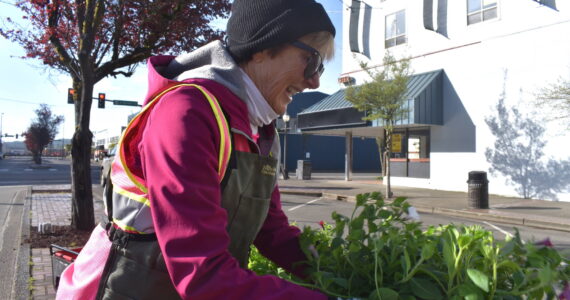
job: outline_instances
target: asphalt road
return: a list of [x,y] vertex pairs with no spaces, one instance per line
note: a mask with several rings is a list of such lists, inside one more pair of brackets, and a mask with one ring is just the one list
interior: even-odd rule
[[[354,203],[315,197],[302,196],[296,195],[282,195],[282,203],[283,209],[288,216],[290,221],[295,223],[301,228],[305,226],[318,227],[321,220],[329,223],[333,222],[331,216],[332,211],[335,211],[346,216],[350,216],[354,208]],[[420,213],[420,220],[426,228],[431,225],[450,224],[448,223],[471,225],[478,225],[494,233],[495,238],[503,240],[507,235],[513,235],[515,232],[513,225],[496,222],[491,222],[465,219],[443,215]],[[570,249],[570,236],[565,232],[541,229],[524,226],[517,226],[523,240],[530,241],[538,241],[549,238],[556,247],[562,249]]]
[[[69,159],[53,158],[48,157],[43,159],[43,164],[39,166],[34,165],[30,157],[10,157],[0,160],[0,186],[38,185],[39,184],[43,185],[62,184],[71,184],[70,162],[71,163]],[[92,181],[95,185],[99,183],[99,165],[94,163],[91,168]]]
[[24,200],[27,186],[21,187],[7,187],[0,189],[0,271],[0,299],[13,299],[12,296],[15,295],[14,278],[19,272],[15,271],[20,267],[17,259],[20,248],[21,224],[24,213]]

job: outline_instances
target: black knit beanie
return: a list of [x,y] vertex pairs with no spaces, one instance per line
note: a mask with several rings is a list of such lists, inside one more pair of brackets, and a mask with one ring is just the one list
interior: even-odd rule
[[249,60],[254,53],[277,46],[291,42],[307,34],[320,31],[329,31],[334,37],[335,29],[323,6],[313,0],[235,0],[232,5],[231,15],[227,24],[227,45],[230,53],[238,63]]

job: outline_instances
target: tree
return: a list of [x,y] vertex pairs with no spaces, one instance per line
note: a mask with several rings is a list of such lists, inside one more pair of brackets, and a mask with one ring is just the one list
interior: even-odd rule
[[74,1],[56,0],[23,0],[16,4],[23,12],[31,26],[23,27],[8,19],[9,29],[0,29],[0,34],[22,46],[26,52],[26,58],[39,59],[50,68],[69,74],[73,80],[75,119],[75,130],[72,140],[71,152],[72,156],[71,171],[72,183],[72,226],[78,229],[91,230],[94,225],[94,219],[90,165],[90,153],[93,134],[89,129],[93,90],[94,85],[105,77],[118,75],[131,76],[136,65],[155,53],[190,51],[212,40],[222,38],[222,32],[210,28],[211,19],[227,16],[230,7],[229,0],[206,0],[202,1],[182,0],[163,1],[141,0],[78,0]]
[[404,119],[409,110],[404,106],[405,100],[404,96],[407,90],[407,85],[410,74],[410,63],[408,58],[396,60],[388,51],[384,57],[381,71],[372,71],[365,63],[361,63],[361,68],[369,75],[372,80],[356,87],[351,86],[346,89],[346,99],[353,104],[355,108],[366,113],[366,116],[362,118],[369,121],[380,120],[383,122],[382,131],[378,136],[385,136],[385,143],[377,139],[379,150],[382,154],[382,164],[386,171],[385,175],[386,181],[386,197],[392,197],[390,182],[390,161],[393,130],[395,121]]
[[556,83],[552,83],[538,91],[535,102],[538,107],[550,111],[549,118],[552,120],[558,120],[567,121],[568,128],[570,128],[570,80],[565,80],[561,77]]
[[64,118],[63,116],[54,116],[46,104],[40,104],[40,108],[35,111],[37,117],[26,131],[25,138],[25,143],[28,150],[32,152],[33,157],[35,164],[42,164],[41,155],[46,146],[52,142],[58,132],[57,127],[63,122]]

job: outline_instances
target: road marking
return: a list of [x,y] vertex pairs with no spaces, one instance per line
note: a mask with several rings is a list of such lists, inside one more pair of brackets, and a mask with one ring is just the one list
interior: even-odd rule
[[488,222],[484,221],[482,222],[486,224],[489,226],[490,226],[498,231],[499,231],[509,237],[513,237],[513,235],[511,233],[504,230],[499,227],[492,224]]
[[57,171],[57,169],[49,169],[49,171]]
[[0,169],[0,172],[5,172],[9,171],[9,169]]
[[24,171],[33,171],[33,169],[24,169]]
[[306,203],[293,207],[289,209],[288,210],[288,211],[292,211],[297,209],[308,205],[322,199],[323,198],[319,198],[312,200]]

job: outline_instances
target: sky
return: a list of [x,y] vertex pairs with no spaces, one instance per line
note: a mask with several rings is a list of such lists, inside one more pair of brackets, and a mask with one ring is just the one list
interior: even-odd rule
[[[71,87],[71,80],[68,75],[51,70],[42,64],[39,60],[21,59],[25,54],[24,50],[17,44],[0,36],[0,133],[12,135],[20,134],[26,131],[36,116],[35,111],[43,103],[48,105],[54,114],[64,116],[65,120],[59,129],[56,139],[72,137],[74,129],[74,109],[72,104],[67,104],[67,89]],[[137,67],[135,74],[127,79],[121,76],[115,78],[109,77],[102,80],[95,86],[94,95],[105,92],[107,99],[136,101],[141,104],[146,93],[146,65],[142,64]],[[325,71],[321,78],[321,86],[316,90],[330,95],[339,89],[337,78],[341,72],[342,18],[342,0],[316,0],[323,5],[329,14],[337,31],[335,42],[335,50],[336,54],[333,60],[325,64]],[[137,112],[140,108],[129,106],[117,106],[107,101],[105,109],[97,109],[97,101],[94,99],[91,111],[90,129],[95,134],[106,130],[115,131],[126,125],[128,115]],[[21,20],[21,12],[11,4],[15,0],[1,0],[0,5],[0,26],[5,27],[5,20],[8,16],[14,20]],[[219,20],[214,24],[225,29],[225,20]],[[3,137],[1,141],[6,142],[16,141],[15,137]],[[20,136],[19,141],[24,141]]]

